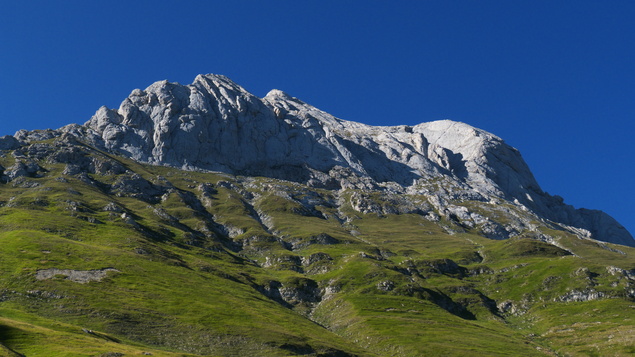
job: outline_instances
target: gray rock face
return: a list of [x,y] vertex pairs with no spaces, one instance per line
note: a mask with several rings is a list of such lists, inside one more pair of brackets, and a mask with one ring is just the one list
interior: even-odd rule
[[93,281],[100,281],[107,277],[107,272],[120,272],[119,270],[112,268],[107,268],[95,270],[82,271],[78,270],[63,269],[51,268],[52,269],[38,270],[35,276],[37,280],[42,280],[51,279],[58,275],[65,276],[69,280],[75,282],[84,284]]
[[482,194],[525,198],[528,189],[541,192],[531,173],[516,150],[504,144],[501,139],[465,124],[449,121],[426,123],[415,126],[375,127],[338,119],[280,91],[274,89],[263,99],[257,98],[222,75],[197,76],[193,84],[185,86],[164,81],[153,84],[144,91],[134,90],[117,111],[103,107],[85,124],[102,138],[104,146],[139,161],[191,169],[213,170],[248,175],[266,175],[321,186],[347,186],[372,188],[381,183],[394,182],[402,186],[411,186],[417,180],[446,176],[458,182],[465,182]]
[[[263,98],[256,97],[223,75],[198,75],[192,84],[186,85],[164,81],[154,83],[144,90],[135,89],[118,109],[100,108],[84,126],[70,125],[58,130],[57,135],[75,136],[92,145],[146,163],[171,166],[189,170],[209,170],[241,175],[265,176],[288,180],[329,189],[353,188],[361,190],[380,190],[394,195],[405,194],[426,195],[441,214],[462,216],[451,210],[450,200],[474,200],[493,203],[508,202],[545,220],[553,222],[580,235],[616,243],[635,246],[635,241],[626,229],[609,216],[600,211],[578,210],[543,192],[519,152],[494,135],[463,123],[445,120],[410,126],[376,127],[339,119],[279,90],[272,90]],[[0,146],[13,147],[38,138],[55,137],[50,131],[28,132],[17,132],[15,139],[0,138]],[[481,217],[465,213],[492,236],[503,237],[516,228],[493,227]],[[423,210],[416,204],[400,197],[381,210],[391,213],[394,205],[397,212]]]

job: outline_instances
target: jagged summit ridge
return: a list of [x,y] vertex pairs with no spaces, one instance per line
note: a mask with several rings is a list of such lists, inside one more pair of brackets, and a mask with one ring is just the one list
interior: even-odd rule
[[192,85],[184,86],[163,81],[153,84],[143,91],[135,89],[116,111],[102,107],[86,125],[103,138],[105,146],[144,162],[163,164],[190,169],[194,168],[250,175],[258,174],[328,186],[338,185],[343,182],[333,182],[330,171],[344,169],[371,184],[394,182],[406,187],[413,186],[417,180],[443,176],[467,183],[479,192],[518,199],[522,202],[529,200],[527,189],[540,194],[541,190],[518,152],[493,135],[465,124],[446,120],[413,126],[376,127],[338,119],[279,90],[272,90],[262,99],[256,97],[224,76],[214,75],[198,75]]
[[[273,90],[260,100],[224,76],[214,75],[199,75],[191,85],[185,86],[164,81],[154,83],[143,91],[135,89],[116,111],[102,107],[86,125],[103,138],[106,147],[126,154],[140,161],[182,167],[225,171],[243,174],[265,174],[297,181],[319,180],[324,178],[318,172],[327,173],[337,166],[349,169],[356,175],[376,183],[395,182],[403,186],[411,186],[417,179],[449,174],[471,182],[487,182],[478,188],[488,193],[509,194],[512,185],[524,184],[529,187],[539,188],[518,152],[503,143],[500,138],[465,124],[446,120],[414,126],[376,127],[338,119],[278,90]],[[521,173],[522,182],[516,182],[506,175],[500,180],[491,180],[493,170],[506,170],[493,162],[501,160]]]
[[433,179],[441,179],[451,186],[454,193],[486,201],[496,197],[515,202],[550,220],[585,229],[597,238],[632,245],[632,238],[626,230],[605,214],[578,211],[543,192],[519,152],[494,135],[463,123],[445,120],[410,126],[376,127],[339,119],[279,90],[272,90],[261,100],[223,75],[198,75],[191,85],[183,85],[160,81],[143,90],[136,90],[115,110],[102,108],[85,124],[102,138],[105,147],[140,161],[184,168],[220,171],[236,174],[270,176],[327,188],[352,187],[372,189],[387,187],[415,191]]
[[[609,216],[599,211],[577,210],[542,191],[519,152],[495,135],[460,122],[442,120],[411,126],[377,127],[336,118],[276,88],[260,99],[223,75],[198,75],[192,84],[186,85],[164,81],[155,82],[144,90],[136,89],[123,101],[118,109],[100,108],[84,126],[69,126],[58,130],[80,137],[92,145],[146,163],[171,166],[189,170],[209,170],[239,175],[272,177],[329,189],[352,188],[428,195],[443,210],[451,200],[475,200],[485,202],[510,202],[535,214],[542,219],[575,229],[577,233],[606,241],[629,245],[635,244],[627,230]],[[26,142],[42,135],[24,131],[16,134],[15,138],[0,140],[0,146],[15,146],[17,142]]]

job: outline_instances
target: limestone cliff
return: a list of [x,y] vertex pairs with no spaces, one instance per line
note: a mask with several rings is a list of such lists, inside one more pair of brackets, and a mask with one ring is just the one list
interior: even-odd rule
[[[534,214],[541,219],[573,231],[579,235],[635,247],[635,242],[629,232],[611,217],[600,211],[578,210],[543,192],[518,151],[496,136],[463,123],[445,120],[406,126],[377,127],[339,119],[279,90],[272,90],[263,98],[258,98],[222,75],[198,75],[192,84],[186,85],[164,81],[154,83],[144,90],[135,89],[122,103],[118,109],[100,108],[84,126],[69,126],[58,130],[81,138],[93,145],[144,163],[173,166],[187,170],[219,171],[238,175],[267,176],[329,189],[351,188],[386,192],[428,194],[441,212],[447,212],[453,200],[473,200],[485,202],[508,202]],[[34,133],[18,132],[16,139],[9,137],[0,139],[0,147],[15,147],[19,141],[27,142]]]

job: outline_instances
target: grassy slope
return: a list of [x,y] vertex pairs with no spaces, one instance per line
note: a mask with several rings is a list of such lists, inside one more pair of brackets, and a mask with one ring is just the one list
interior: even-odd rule
[[[282,192],[300,197],[305,188],[295,184],[260,178],[251,184],[226,175],[194,173],[121,161],[127,168],[156,183],[163,177],[175,187],[160,201],[148,202],[124,195],[113,197],[101,187],[70,177],[61,182],[63,165],[42,163],[49,171],[44,177],[25,179],[40,186],[28,189],[24,183],[0,185],[0,336],[0,354],[18,352],[30,356],[95,356],[112,351],[135,356],[147,351],[157,356],[217,355],[221,356],[330,355],[338,354],[401,356],[436,355],[489,356],[546,355],[593,355],[608,350],[612,356],[633,353],[633,300],[623,295],[630,279],[608,273],[606,266],[635,269],[635,250],[619,246],[623,254],[560,232],[548,231],[577,256],[566,255],[562,249],[533,240],[518,238],[505,241],[488,240],[471,231],[452,235],[418,215],[364,215],[344,206],[341,212],[327,202],[337,200],[330,191],[315,191],[326,202],[316,207],[322,218],[301,211],[301,206]],[[326,293],[320,303],[302,301],[290,304],[267,297],[262,290],[274,282],[296,289],[315,284]],[[87,270],[117,268],[103,280],[80,284],[60,276],[47,280],[35,280],[36,271],[49,268]],[[571,290],[600,290],[612,298],[585,302],[555,302]],[[211,183],[214,187],[203,213],[187,202],[187,192],[201,198],[200,183]],[[240,229],[233,239],[220,236],[210,220]],[[102,209],[112,201],[124,209],[132,220]],[[508,301],[519,309],[514,313],[498,312],[494,303]],[[109,184],[117,181],[117,175],[91,175],[94,180]],[[322,244],[313,238],[325,233],[338,244]],[[7,155],[0,163],[7,168],[13,162]],[[339,214],[349,217],[344,224],[335,218]],[[168,215],[159,216],[155,211],[159,208]]]

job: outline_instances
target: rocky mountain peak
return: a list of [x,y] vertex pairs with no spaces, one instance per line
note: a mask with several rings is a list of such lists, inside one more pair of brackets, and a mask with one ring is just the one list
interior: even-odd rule
[[277,89],[271,89],[266,95],[263,99],[274,101],[277,99],[280,100],[280,99],[285,100],[293,100],[294,98],[285,92],[281,90]]
[[[411,126],[380,127],[339,119],[275,88],[263,98],[257,97],[223,75],[198,75],[192,84],[186,85],[164,81],[156,82],[143,90],[135,88],[116,110],[102,106],[83,127],[66,127],[57,132],[77,136],[95,146],[145,163],[170,166],[188,170],[218,171],[236,175],[271,177],[301,183],[311,187],[426,195],[444,212],[452,201],[507,202],[529,212],[546,221],[553,222],[584,236],[635,246],[632,236],[610,216],[598,211],[578,210],[543,192],[519,152],[495,135],[461,122],[442,120]],[[34,133],[24,132],[14,138],[0,138],[0,146],[13,147],[17,143],[55,135],[55,131]]]

